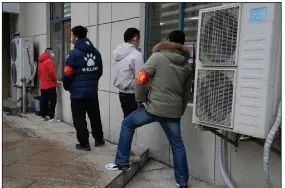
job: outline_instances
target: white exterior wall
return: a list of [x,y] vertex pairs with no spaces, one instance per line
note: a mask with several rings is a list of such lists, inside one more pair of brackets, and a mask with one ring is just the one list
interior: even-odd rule
[[[123,32],[129,27],[136,27],[140,29],[142,37],[141,42],[143,48],[144,25],[144,3],[71,3],[71,9],[72,13],[71,22],[72,27],[79,24],[88,27],[88,36],[102,54],[104,72],[99,84],[99,96],[102,121],[104,130],[105,138],[110,141],[117,142],[123,117],[118,95],[118,91],[112,86],[112,52],[119,43],[123,41]],[[197,132],[192,124],[192,107],[190,106],[183,117],[181,126],[184,143],[186,148],[190,173],[194,176],[206,181],[220,185],[225,185],[220,173],[218,159],[218,148],[219,138],[210,132]],[[264,187],[263,169],[262,165],[263,151],[263,147],[251,142],[241,142],[237,150],[232,146],[228,146],[226,151],[227,155],[227,167],[233,180],[239,188],[257,188]],[[49,43],[48,37],[49,27],[47,20],[49,20],[48,5],[44,3],[20,3],[20,29],[22,36],[33,36],[35,41],[39,43],[41,53]],[[162,129],[158,124],[154,123],[138,129],[135,135],[133,144],[151,149],[151,156],[165,163],[172,165],[172,156],[168,141]],[[62,85],[58,85],[58,115],[66,122],[72,124],[72,119],[70,105],[69,93],[63,90]],[[271,152],[270,159],[270,175],[275,188],[281,187],[281,157]]]

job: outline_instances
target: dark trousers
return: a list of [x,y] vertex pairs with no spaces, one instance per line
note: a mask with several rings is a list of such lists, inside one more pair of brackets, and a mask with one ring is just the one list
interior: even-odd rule
[[124,118],[125,118],[138,108],[137,102],[136,102],[135,98],[135,94],[131,94],[125,93],[120,92],[119,95],[119,97],[121,104],[122,109],[124,114]]
[[42,89],[41,92],[40,105],[41,115],[44,119],[47,115],[48,117],[49,115],[50,119],[53,119],[55,115],[55,109],[57,101],[57,98],[56,87],[52,87],[54,88],[44,89]]
[[86,116],[86,111],[89,117],[92,130],[92,135],[96,141],[100,141],[103,140],[103,135],[101,119],[100,114],[99,103],[98,98],[92,99],[72,99],[71,102],[71,108],[72,112],[73,122],[75,129],[76,129],[78,142],[82,145],[88,145],[89,143],[89,132],[87,127]]

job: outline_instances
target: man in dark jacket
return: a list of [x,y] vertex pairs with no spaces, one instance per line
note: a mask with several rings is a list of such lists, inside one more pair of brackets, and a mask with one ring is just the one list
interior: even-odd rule
[[172,149],[175,177],[178,187],[188,188],[189,173],[188,168],[185,148],[181,137],[180,120],[185,111],[190,94],[192,75],[188,62],[189,54],[189,50],[184,46],[185,38],[185,34],[180,31],[174,31],[169,34],[168,39],[169,41],[157,44],[153,49],[153,54],[147,61],[136,78],[137,83],[135,92],[136,100],[139,104],[140,108],[135,111],[123,120],[115,161],[115,163],[107,164],[104,168],[111,170],[119,170],[126,171],[130,169],[129,159],[133,136],[135,129],[144,125],[154,122],[159,122],[166,134],[169,140]]
[[98,83],[103,71],[101,55],[99,51],[95,48],[90,40],[86,38],[87,34],[87,28],[80,26],[76,26],[72,28],[71,41],[74,45],[74,49],[70,51],[67,55],[66,60],[66,64],[64,68],[63,85],[65,90],[67,90],[70,92],[72,116],[74,125],[77,132],[77,137],[79,144],[76,145],[76,148],[80,150],[90,151],[89,136],[89,132],[87,128],[86,115],[86,111],[88,115],[90,120],[92,130],[92,134],[95,140],[95,146],[97,147],[105,144],[103,137],[102,125],[101,121],[98,97]]

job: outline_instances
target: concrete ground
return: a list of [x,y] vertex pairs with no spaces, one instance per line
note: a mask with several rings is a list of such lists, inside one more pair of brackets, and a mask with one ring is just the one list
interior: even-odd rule
[[[111,144],[107,142],[105,146],[98,148],[92,147],[92,151],[88,152],[81,152],[76,150],[73,146],[77,143],[75,132],[73,127],[64,123],[52,123],[39,121],[39,117],[29,114],[21,117],[3,115],[3,187],[8,188],[35,188],[39,187],[44,188],[81,188],[85,187],[100,188],[121,188],[127,183],[126,188],[176,188],[173,169],[165,165],[153,160],[148,161],[146,165],[132,178],[133,175],[144,165],[148,158],[148,150],[141,148],[133,148],[135,156],[130,159],[134,161],[131,170],[125,173],[117,171],[108,171],[103,168],[105,164],[113,161],[116,149],[116,145]],[[215,187],[194,178],[190,178],[190,187],[197,188],[213,188]]]
[[[124,188],[175,188],[176,186],[173,168],[170,167],[159,162],[154,160],[150,160],[136,175]],[[191,177],[189,183],[189,188],[217,188],[219,187],[212,186],[207,183],[206,183],[195,178]]]
[[76,136],[73,127],[64,123],[57,123],[41,122],[39,117],[30,114],[24,117],[10,116],[3,116],[3,186],[6,188],[66,188],[81,188],[85,187],[100,188],[122,188],[148,159],[148,150],[140,148],[134,148],[134,156],[132,156],[133,163],[130,171],[124,173],[120,171],[109,171],[104,168],[104,165],[114,161],[117,146],[107,142],[103,147],[95,148],[92,143],[92,150],[88,152],[75,150]]
[[[71,187],[86,188],[100,182],[92,176],[93,172],[92,167],[75,162],[82,158],[83,154],[70,151],[61,146],[57,143],[39,139],[32,139],[22,135],[17,132],[12,128],[5,124],[3,124],[3,187],[6,188],[43,187],[47,188],[58,187]],[[105,174],[100,173],[97,177]]]

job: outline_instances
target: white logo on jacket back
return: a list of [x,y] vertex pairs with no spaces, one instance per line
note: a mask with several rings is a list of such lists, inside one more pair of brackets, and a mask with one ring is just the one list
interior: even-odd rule
[[98,67],[94,67],[95,65],[96,56],[91,53],[89,54],[87,54],[85,58],[84,56],[84,60],[86,61],[87,65],[88,68],[82,68],[83,73],[84,72],[88,71],[86,72],[98,70]]
[[84,60],[88,63],[87,64],[88,67],[95,66],[95,62],[96,58],[95,54],[94,57],[92,53],[89,54],[87,54],[85,58],[84,56]]

